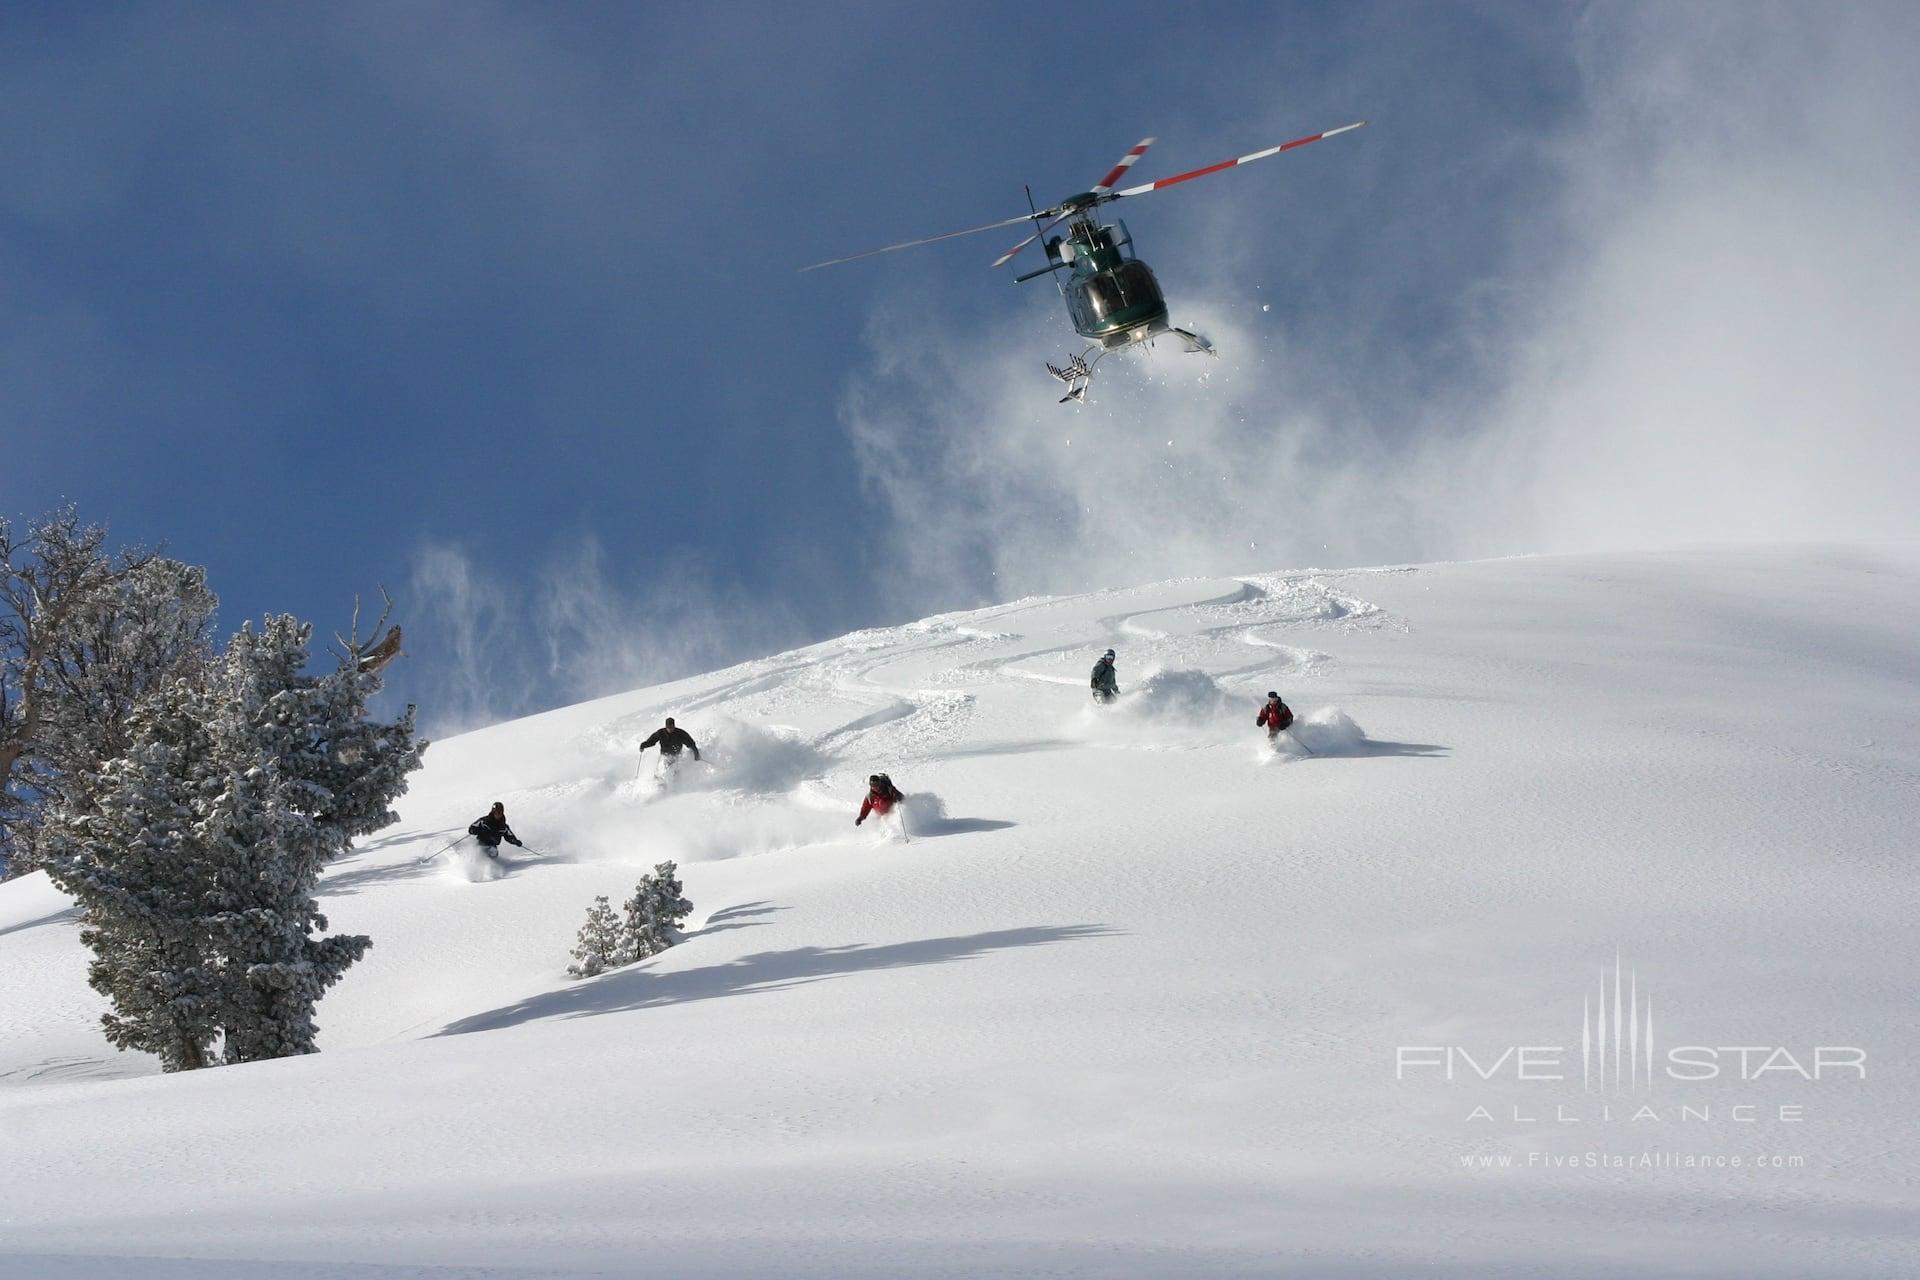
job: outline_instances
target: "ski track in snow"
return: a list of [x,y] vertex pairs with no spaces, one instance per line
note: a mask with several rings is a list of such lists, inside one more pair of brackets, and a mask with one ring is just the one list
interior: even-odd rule
[[[1773,549],[1239,575],[1025,600],[880,629],[434,743],[395,824],[328,872],[321,901],[335,928],[371,934],[375,946],[320,1005],[321,1056],[168,1078],[104,1041],[67,900],[37,875],[0,888],[0,1280],[152,1277],[1141,1275],[1880,1276],[1920,1273],[1911,1197],[1920,1150],[1888,1139],[1920,1102],[1908,977],[1918,960],[1909,849],[1920,812],[1912,637],[1920,627],[1920,576],[1901,558]],[[1799,1126],[1465,1124],[1465,1113],[1593,1099],[1515,1085],[1396,1083],[1395,1045],[1551,1043],[1579,1033],[1582,997],[1619,954],[1673,1031],[1712,1043],[1868,1044],[1880,1069],[1862,1084],[1770,1085],[1760,1100],[1806,1104]],[[643,870],[674,858],[696,907],[681,947],[583,983],[563,977],[571,936],[595,893],[620,903]],[[1461,1156],[1648,1149],[1806,1152],[1798,1171],[1463,1170]],[[467,845],[421,866],[497,798],[529,847],[489,861]],[[908,835],[851,823],[870,771],[908,791]],[[703,745],[670,773],[636,746],[671,714]],[[1122,699],[1095,708],[1087,671],[1109,644],[1118,650]],[[1270,743],[1252,720],[1268,687],[1295,707],[1296,729]],[[1752,1100],[1733,1088],[1685,1093],[1718,1106]]]

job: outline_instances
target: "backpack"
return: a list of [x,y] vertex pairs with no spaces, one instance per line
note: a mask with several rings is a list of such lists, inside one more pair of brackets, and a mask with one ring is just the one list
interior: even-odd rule
[[904,796],[892,782],[889,776],[883,773],[879,775],[881,786],[881,794],[891,802],[898,802],[904,799]]

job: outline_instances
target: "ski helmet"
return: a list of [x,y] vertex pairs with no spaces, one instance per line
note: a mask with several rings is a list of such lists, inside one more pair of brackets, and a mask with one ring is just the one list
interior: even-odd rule
[[1280,700],[1280,695],[1274,691],[1269,691],[1266,696],[1271,700]]
[[1115,658],[1116,656],[1115,650],[1109,648],[1103,655],[1106,659],[1111,660]]

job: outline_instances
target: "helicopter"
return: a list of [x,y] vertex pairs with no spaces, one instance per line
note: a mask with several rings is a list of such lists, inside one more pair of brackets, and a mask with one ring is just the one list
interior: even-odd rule
[[1046,362],[1047,372],[1067,387],[1059,403],[1084,402],[1096,365],[1108,354],[1172,334],[1189,353],[1216,355],[1212,344],[1198,333],[1172,324],[1163,292],[1148,264],[1137,256],[1125,221],[1104,222],[1096,210],[1112,201],[1139,196],[1265,158],[1363,127],[1362,120],[1153,182],[1115,190],[1115,186],[1157,139],[1148,136],[1128,151],[1096,185],[1046,210],[1035,209],[1028,189],[1030,213],[958,231],[899,243],[802,267],[805,272],[891,252],[1029,222],[1035,230],[991,264],[995,270],[1007,264],[1030,245],[1045,238],[1046,265],[1014,277],[1017,284],[1045,276],[1055,276],[1076,332],[1090,344],[1062,367]]

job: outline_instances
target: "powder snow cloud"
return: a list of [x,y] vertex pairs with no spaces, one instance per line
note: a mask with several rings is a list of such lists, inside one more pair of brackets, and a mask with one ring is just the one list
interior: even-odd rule
[[424,543],[416,549],[407,597],[411,614],[408,648],[423,659],[420,699],[426,730],[440,736],[545,708],[556,697],[566,704],[716,668],[799,640],[793,616],[777,604],[713,585],[713,579],[691,560],[665,561],[629,574],[610,564],[597,539],[581,537],[553,544],[545,570],[527,582],[482,564],[468,546],[451,542]]

